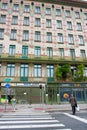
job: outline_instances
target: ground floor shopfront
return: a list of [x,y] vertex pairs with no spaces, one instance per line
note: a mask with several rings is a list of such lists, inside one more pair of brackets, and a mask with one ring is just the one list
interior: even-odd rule
[[[18,104],[19,103],[27,103],[31,104],[35,103],[39,103],[54,104],[65,103],[69,101],[69,97],[72,92],[75,96],[78,102],[87,102],[87,83],[62,83],[54,82],[56,83],[50,82],[48,83],[41,83],[42,87],[40,89],[40,84],[34,83],[30,84],[32,83],[9,83],[10,85],[10,87],[8,88],[5,87],[5,83],[2,83],[1,90],[1,98],[9,97],[8,98],[10,103],[12,97],[15,96],[16,96]],[[67,98],[63,95],[67,94],[68,96]]]

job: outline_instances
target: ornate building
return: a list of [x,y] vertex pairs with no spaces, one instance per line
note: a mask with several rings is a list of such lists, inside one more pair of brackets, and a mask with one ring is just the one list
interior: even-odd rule
[[[18,101],[27,101],[30,103],[36,103],[40,102],[40,99],[44,98],[44,100],[50,102],[50,101],[57,102],[58,97],[60,93],[60,101],[64,101],[63,96],[65,90],[60,89],[59,89],[56,78],[55,73],[56,67],[57,65],[70,64],[72,71],[74,72],[77,65],[81,63],[85,64],[85,76],[87,76],[87,18],[87,1],[75,0],[33,0],[35,1],[27,0],[0,0],[0,74],[1,92],[1,96],[8,95],[9,101],[12,96],[16,94]],[[80,96],[81,101],[87,99],[87,89],[85,84],[85,90],[80,88],[79,92],[77,92],[77,88],[72,90],[70,85],[66,84],[64,85],[70,88],[66,90],[68,92],[81,93],[81,98]],[[39,88],[40,85],[42,85],[42,89]],[[44,96],[46,92],[46,99]]]

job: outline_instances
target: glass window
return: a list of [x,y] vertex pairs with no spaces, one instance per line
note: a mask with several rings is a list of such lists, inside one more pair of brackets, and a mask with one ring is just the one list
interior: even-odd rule
[[52,42],[52,33],[51,32],[47,32],[47,42]]
[[58,32],[58,37],[57,41],[60,43],[63,43],[63,34],[59,33]]
[[66,17],[71,17],[71,12],[68,10],[66,10]]
[[14,4],[13,7],[13,11],[19,11],[19,5],[18,4]]
[[71,21],[67,21],[67,29],[72,30],[72,22]]
[[56,9],[56,16],[61,16],[61,10],[60,9]]
[[86,55],[85,50],[80,50],[81,56],[83,59],[86,59]]
[[57,28],[61,29],[62,27],[62,21],[61,20],[57,20]]
[[24,46],[23,44],[22,49],[22,55],[24,56],[28,56],[28,46]]
[[4,37],[4,29],[0,29],[0,39],[3,39]]
[[75,18],[79,19],[80,17],[80,13],[79,12],[75,12]]
[[40,57],[41,53],[41,48],[37,46],[35,48],[35,55],[36,57]]
[[9,54],[11,55],[15,55],[15,47],[16,49],[15,45],[10,45],[9,48]]
[[30,12],[30,5],[24,5],[24,12]]
[[47,55],[48,57],[52,57],[53,55],[53,51],[52,47],[47,47]]
[[46,19],[46,27],[50,28],[51,27],[52,27],[51,19]]
[[7,67],[7,76],[15,76],[15,64],[8,64]]
[[1,24],[5,24],[6,22],[6,15],[1,15],[0,18],[0,22]]
[[37,31],[35,31],[35,41],[41,41],[41,32]]
[[12,24],[16,25],[17,23],[18,25],[18,16],[12,16]]
[[35,26],[40,27],[41,25],[41,19],[39,18],[35,18]]
[[70,55],[72,59],[75,59],[75,50],[74,49],[70,49]]
[[54,66],[52,65],[47,65],[47,77],[52,77],[53,79],[54,75]]
[[34,77],[42,77],[42,66],[40,65],[34,65]]
[[20,72],[20,76],[23,77],[28,77],[28,65],[26,64],[21,64]]
[[23,36],[22,40],[28,41],[29,39],[29,31],[27,30],[23,30]]
[[0,44],[0,56],[2,53],[2,44]]
[[23,25],[28,26],[29,24],[29,17],[24,17]]
[[64,58],[64,48],[59,48],[59,56],[62,58]]
[[69,41],[68,39],[69,43],[70,44],[74,44],[74,39],[72,34],[68,34],[68,37]]
[[16,40],[17,36],[17,30],[12,29],[11,32],[10,40],[11,39],[12,40]]
[[8,6],[8,4],[6,3],[2,3],[2,5],[1,9],[6,10],[7,10]]
[[46,13],[47,15],[51,15],[51,8],[46,8]]
[[82,28],[81,23],[77,23],[77,29],[78,31],[82,31]]
[[83,36],[81,35],[78,36],[79,40],[79,45],[84,45],[84,43]]
[[40,14],[41,12],[40,7],[38,6],[36,6],[35,10],[35,14],[36,13]]

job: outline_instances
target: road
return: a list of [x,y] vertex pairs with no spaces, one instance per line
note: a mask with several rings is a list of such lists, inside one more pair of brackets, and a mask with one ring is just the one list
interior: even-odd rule
[[3,116],[3,113],[0,117],[0,130],[79,130],[79,129],[83,130],[87,130],[87,113],[86,111],[84,112],[80,112],[75,115],[75,116],[73,115],[69,112],[61,112],[63,113],[56,112],[50,113],[44,112],[38,113],[24,114],[26,113],[22,114],[15,114],[15,112],[9,114],[9,113],[4,114]]

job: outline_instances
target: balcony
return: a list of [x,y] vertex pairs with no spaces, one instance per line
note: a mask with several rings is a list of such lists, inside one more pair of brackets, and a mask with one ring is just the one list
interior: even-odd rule
[[67,63],[65,64],[69,63],[73,64],[74,61],[74,64],[81,64],[79,63],[87,64],[87,59],[86,57],[84,61],[82,58],[77,58],[77,57],[74,59],[73,59],[70,57],[63,57],[63,58],[56,56],[54,56],[50,58],[45,55],[43,57],[43,55],[39,57],[35,57],[32,53],[32,55],[24,56],[16,54],[15,56],[10,56],[6,54],[2,54],[4,55],[0,55],[0,61],[3,62],[19,63],[26,63],[24,62],[29,63],[34,63],[38,64],[36,63],[44,64],[42,63],[51,64],[59,64],[59,63],[63,64]]

